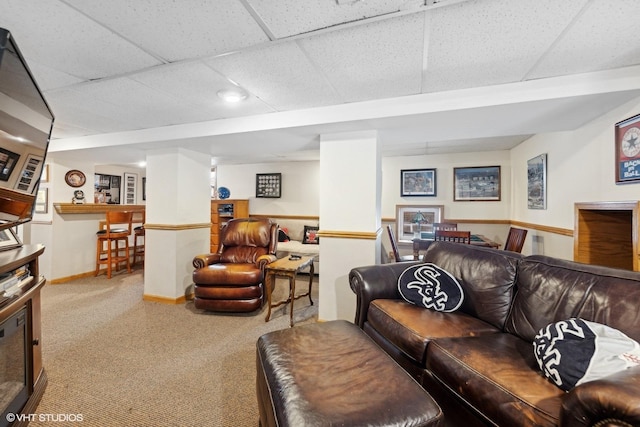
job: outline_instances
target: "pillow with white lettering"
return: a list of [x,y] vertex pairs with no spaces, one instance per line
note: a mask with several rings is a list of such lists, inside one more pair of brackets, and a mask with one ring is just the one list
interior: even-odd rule
[[427,263],[412,266],[406,269],[400,276],[398,280],[398,289],[403,299],[412,304],[437,311],[446,312],[452,312],[456,310],[461,306],[464,299],[463,289],[458,281],[455,277],[445,270],[432,263]]
[[573,318],[553,323],[540,330],[534,339],[533,345],[534,353],[539,366],[545,376],[552,382],[565,391],[569,391],[574,387],[583,383],[596,380],[633,366],[640,366],[640,344],[628,337],[620,331],[605,325],[588,321],[578,318]]

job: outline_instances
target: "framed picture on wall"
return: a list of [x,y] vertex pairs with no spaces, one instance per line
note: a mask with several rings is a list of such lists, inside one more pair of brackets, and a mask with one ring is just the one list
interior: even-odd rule
[[421,233],[433,233],[433,223],[442,222],[444,205],[396,205],[396,225],[397,227],[396,234],[398,241],[406,242],[410,242],[414,237],[421,236]]
[[11,175],[21,155],[10,151],[0,147],[0,180],[7,181]]
[[256,198],[281,198],[281,173],[260,173],[256,175]]
[[527,201],[529,209],[546,209],[546,195],[547,189],[546,180],[547,158],[546,152],[527,161]]
[[408,170],[401,170],[401,197],[424,196],[436,196],[437,189],[436,182],[436,169],[412,169]]
[[487,167],[458,167],[454,168],[454,201],[501,201],[501,189],[500,166],[489,166]]
[[15,185],[15,189],[26,192],[30,194],[33,194],[40,175],[43,164],[43,158],[32,154],[29,154]]
[[131,173],[124,173],[124,204],[131,205],[136,204],[137,198],[137,174]]
[[35,203],[35,213],[46,214],[48,211],[48,188],[39,188],[37,192]]
[[616,166],[616,184],[640,181],[640,114],[624,120],[615,124],[615,148],[616,152],[615,156]]

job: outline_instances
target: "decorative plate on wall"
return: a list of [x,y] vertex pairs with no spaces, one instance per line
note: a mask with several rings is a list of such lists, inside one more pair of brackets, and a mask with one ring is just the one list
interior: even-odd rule
[[218,191],[218,195],[220,199],[228,199],[230,196],[230,190],[226,187],[219,187]]
[[65,180],[68,185],[72,187],[80,187],[86,183],[86,177],[84,173],[78,170],[69,170],[65,175]]

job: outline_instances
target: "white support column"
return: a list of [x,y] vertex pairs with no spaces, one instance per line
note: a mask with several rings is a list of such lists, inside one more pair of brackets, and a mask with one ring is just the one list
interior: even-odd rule
[[358,266],[376,264],[380,258],[381,226],[381,157],[376,131],[357,132],[322,135],[320,145],[320,228],[322,272],[319,278],[319,320],[345,319],[353,321],[355,316],[356,300],[348,281],[348,275],[351,269]]
[[173,303],[183,302],[185,298],[185,289],[191,285],[192,261],[195,255],[209,252],[210,240],[210,176],[211,160],[210,155],[179,148],[156,150],[147,153],[147,187],[145,241],[144,299]]

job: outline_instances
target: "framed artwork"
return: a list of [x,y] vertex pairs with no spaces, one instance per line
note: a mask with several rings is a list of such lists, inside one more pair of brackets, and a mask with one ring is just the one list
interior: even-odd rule
[[615,148],[616,152],[615,156],[616,166],[616,184],[634,182],[640,181],[640,114],[624,120],[615,124]]
[[281,173],[264,173],[262,174],[256,174],[256,198],[281,198]]
[[7,181],[11,175],[21,155],[10,151],[0,147],[0,181]]
[[40,175],[41,169],[43,166],[43,157],[30,154],[23,166],[20,176],[19,176],[14,188],[17,190],[23,191],[29,194],[33,194]]
[[86,183],[86,177],[84,173],[78,170],[69,170],[65,175],[65,182],[70,186],[75,188],[80,187]]
[[547,155],[546,152],[527,161],[527,203],[529,209],[546,209],[547,190],[546,185]]
[[501,201],[501,195],[500,166],[489,166],[487,167],[462,167],[454,168],[454,201]]
[[436,169],[412,169],[408,170],[401,170],[401,197],[422,196],[436,196],[437,189],[436,182]]
[[47,183],[49,180],[49,165],[47,164],[46,163],[43,167],[40,179],[41,184],[42,183]]
[[94,203],[121,204],[120,191],[121,176],[119,176],[102,174],[94,174]]
[[129,205],[136,204],[137,198],[137,174],[131,173],[124,173],[124,204]]
[[36,195],[35,206],[35,213],[44,214],[48,213],[48,188],[39,188]]
[[3,230],[0,231],[0,251],[3,251],[13,249],[22,246],[22,244],[11,228]]
[[319,238],[317,235],[319,228],[318,226],[306,226],[305,224],[303,232],[303,238],[302,243],[305,244],[319,244]]
[[409,242],[416,237],[420,237],[422,232],[433,233],[433,223],[439,222],[443,222],[443,217],[444,205],[396,205],[396,224],[397,228],[396,232],[397,240],[404,242]]
[[146,201],[146,177],[143,177],[142,180],[142,200],[145,201]]

